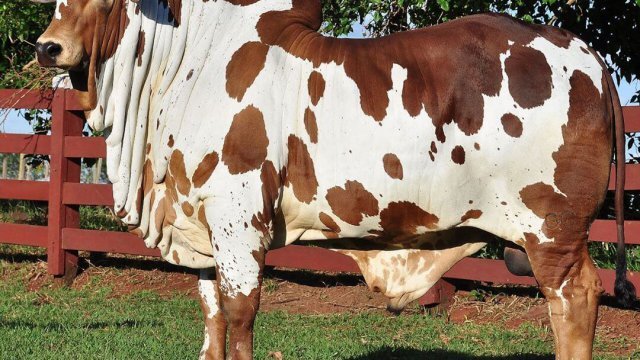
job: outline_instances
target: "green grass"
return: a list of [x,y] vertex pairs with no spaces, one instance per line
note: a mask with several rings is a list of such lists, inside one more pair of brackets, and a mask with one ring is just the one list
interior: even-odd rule
[[[47,285],[36,291],[29,291],[25,285],[38,265],[30,262],[15,264],[0,259],[0,358],[10,359],[196,359],[202,342],[202,316],[196,300],[179,294],[162,297],[153,292],[141,291],[126,295],[113,294],[109,285],[100,275],[92,276],[88,283],[77,289],[59,288]],[[551,359],[553,350],[550,330],[527,324],[513,330],[507,330],[499,323],[487,325],[449,323],[441,316],[418,314],[391,316],[375,313],[364,313],[344,315],[296,315],[279,312],[259,313],[256,326],[256,359],[270,359],[270,352],[281,352],[285,359],[477,359]],[[605,355],[613,345],[597,341],[596,345],[597,359],[623,358]]]

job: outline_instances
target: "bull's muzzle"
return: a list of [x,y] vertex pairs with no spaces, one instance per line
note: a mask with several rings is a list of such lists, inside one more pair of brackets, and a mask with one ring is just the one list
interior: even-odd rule
[[56,58],[62,53],[63,49],[61,45],[57,43],[53,42],[47,42],[43,43],[37,42],[36,47],[37,59],[41,66],[48,67],[53,67],[57,66]]

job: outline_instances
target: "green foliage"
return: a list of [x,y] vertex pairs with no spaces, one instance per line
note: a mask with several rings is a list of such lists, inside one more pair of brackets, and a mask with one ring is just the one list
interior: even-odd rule
[[[46,202],[7,200],[2,200],[0,203],[0,222],[9,223],[16,223],[34,225],[46,226],[48,221],[48,207]],[[93,206],[80,206],[80,229],[115,231],[126,231],[126,227],[117,219],[107,207]]]
[[34,59],[34,44],[39,36],[49,24],[53,7],[50,5],[36,4],[26,0],[1,0],[0,6],[0,88],[23,88],[32,80],[42,74],[38,68],[23,70],[24,66]]
[[[463,0],[459,1],[443,0],[432,1],[424,0],[325,0],[324,9],[326,25],[323,31],[336,36],[346,35],[353,31],[353,23],[362,23],[367,33],[373,36],[385,35],[397,31],[437,24],[466,15],[487,12],[507,13],[528,22],[535,23],[552,24],[574,32],[602,54],[607,55],[607,63],[619,82],[622,78],[630,82],[637,78],[640,73],[640,33],[640,0],[579,0],[575,1],[559,0]],[[639,101],[637,95],[633,101]]]

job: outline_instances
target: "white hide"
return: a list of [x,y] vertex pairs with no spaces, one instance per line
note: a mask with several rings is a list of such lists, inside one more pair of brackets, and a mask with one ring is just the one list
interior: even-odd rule
[[[234,115],[251,105],[263,112],[269,141],[267,158],[278,170],[287,163],[287,138],[291,133],[304,140],[313,159],[319,185],[315,199],[308,205],[297,200],[290,188],[284,188],[280,208],[286,221],[286,242],[324,239],[318,213],[333,213],[324,195],[330,187],[343,186],[347,180],[357,181],[375,196],[382,210],[391,202],[408,201],[439,217],[438,231],[461,225],[476,227],[511,241],[521,241],[524,231],[536,234],[541,242],[552,241],[539,230],[543,221],[524,205],[518,195],[522,187],[539,182],[553,185],[554,162],[551,155],[563,142],[561,127],[566,124],[569,105],[569,77],[575,68],[587,72],[600,92],[602,71],[595,57],[581,52],[582,41],[574,40],[568,49],[560,48],[539,37],[528,45],[543,52],[552,70],[553,94],[540,108],[524,109],[516,106],[508,88],[508,77],[504,70],[501,90],[496,97],[484,96],[484,124],[477,134],[467,136],[453,123],[444,127],[447,142],[437,142],[438,152],[433,163],[427,154],[436,130],[425,110],[414,118],[404,109],[401,94],[408,70],[394,64],[387,116],[380,124],[362,112],[358,87],[346,74],[343,66],[335,63],[313,64],[272,46],[268,52],[265,66],[239,103],[226,92],[226,67],[234,53],[245,43],[260,40],[255,25],[266,11],[291,9],[291,0],[269,0],[242,7],[223,1],[183,1],[180,27],[167,24],[168,10],[154,1],[141,1],[142,10],[135,15],[135,3],[128,2],[129,23],[116,54],[103,65],[98,83],[98,106],[104,108],[104,115],[95,109],[88,120],[95,129],[110,127],[107,143],[109,179],[114,183],[115,209],[127,212],[126,223],[139,226],[148,246],[159,247],[169,262],[175,250],[184,265],[196,268],[212,267],[215,261],[226,273],[219,286],[229,293],[248,295],[257,285],[258,264],[251,254],[261,248],[262,235],[250,225],[252,216],[262,210],[260,170],[232,176],[221,160],[209,182],[185,196],[179,193],[179,203],[187,201],[197,209],[203,202],[217,249],[212,249],[207,231],[175,205],[176,218],[172,226],[157,234],[154,213],[164,192],[164,179],[172,149],[166,146],[171,135],[184,157],[189,179],[204,156],[215,150],[219,155]],[[141,179],[147,141],[152,144],[149,156],[153,164],[155,203],[145,196],[141,215],[134,206]],[[335,218],[343,237],[364,237],[372,230],[381,230],[379,216],[366,217],[358,227]],[[324,95],[316,106],[311,104],[306,84],[312,70],[321,73],[327,84]],[[499,126],[501,115],[511,112],[521,118],[525,132],[516,141]],[[384,171],[382,159],[386,153],[396,154],[403,164],[404,180],[391,179]],[[315,112],[318,126],[318,144],[309,143],[302,116],[308,106]],[[462,165],[453,164],[450,154],[456,144],[465,147],[467,161]],[[140,29],[147,37],[140,67],[134,55]],[[482,217],[461,223],[461,217],[469,208],[482,210]],[[510,52],[501,55],[502,67]],[[522,161],[523,151],[527,151],[528,161]]]

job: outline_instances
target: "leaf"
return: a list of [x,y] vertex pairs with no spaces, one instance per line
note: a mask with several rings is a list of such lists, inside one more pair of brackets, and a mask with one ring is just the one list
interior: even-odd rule
[[449,0],[437,0],[438,3],[443,11],[447,12],[450,9]]

